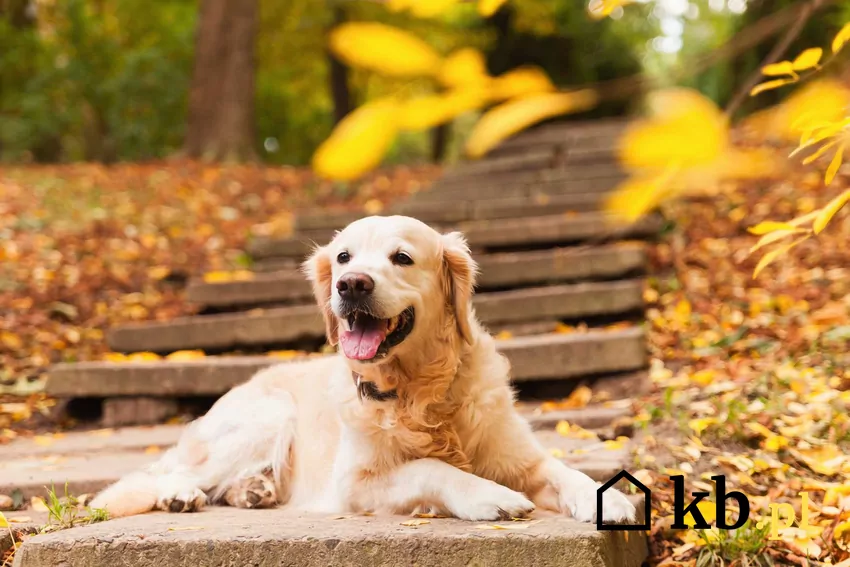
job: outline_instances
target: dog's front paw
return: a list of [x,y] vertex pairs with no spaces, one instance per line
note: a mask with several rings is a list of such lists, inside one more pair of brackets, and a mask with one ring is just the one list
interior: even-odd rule
[[472,521],[482,521],[505,520],[517,517],[522,517],[534,510],[535,505],[522,494],[488,480],[486,484],[478,485],[472,490],[459,496],[460,501],[455,503],[447,503],[453,515],[461,519]]
[[[634,522],[636,514],[636,508],[623,493],[612,488],[603,493],[602,514],[604,523],[613,523]],[[597,499],[596,486],[589,486],[580,489],[562,502],[576,520],[583,522],[597,522]]]
[[207,498],[204,492],[196,488],[192,488],[158,498],[157,505],[158,509],[174,513],[189,512],[195,512],[199,510],[206,504]]
[[230,506],[249,509],[254,508],[267,508],[275,506],[277,503],[276,491],[274,483],[266,475],[256,475],[239,480],[226,491],[224,499]]

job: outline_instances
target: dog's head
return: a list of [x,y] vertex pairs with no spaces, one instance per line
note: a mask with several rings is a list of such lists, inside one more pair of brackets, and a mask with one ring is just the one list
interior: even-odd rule
[[383,217],[373,216],[356,221],[337,234],[328,245],[318,248],[304,264],[305,271],[312,282],[315,296],[324,316],[327,339],[333,345],[339,343],[344,357],[361,364],[382,363],[413,349],[423,349],[426,339],[441,335],[447,330],[467,342],[472,342],[470,303],[477,269],[461,233],[441,234],[416,219],[400,216]]

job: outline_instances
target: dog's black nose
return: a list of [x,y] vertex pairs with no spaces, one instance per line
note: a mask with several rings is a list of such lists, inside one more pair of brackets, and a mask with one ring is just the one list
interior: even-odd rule
[[340,296],[344,299],[355,301],[359,301],[370,295],[374,288],[374,280],[369,276],[364,273],[351,273],[343,274],[337,282],[336,286]]

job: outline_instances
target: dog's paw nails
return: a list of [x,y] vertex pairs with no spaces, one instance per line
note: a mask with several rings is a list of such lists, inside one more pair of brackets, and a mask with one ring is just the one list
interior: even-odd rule
[[[602,513],[604,523],[618,523],[634,521],[636,514],[635,507],[624,494],[614,489],[609,489],[603,494]],[[591,523],[597,521],[597,512],[596,489],[591,490],[585,490],[576,496],[575,500],[568,508],[573,517],[578,521]]]
[[525,516],[534,510],[535,505],[522,494],[494,483],[483,490],[477,491],[476,496],[472,498],[468,498],[464,504],[454,511],[454,515],[458,518],[473,521],[483,521],[508,520],[512,518]]
[[166,497],[160,498],[157,504],[157,508],[174,513],[191,512],[195,512],[201,509],[206,503],[207,498],[204,492],[196,488]]

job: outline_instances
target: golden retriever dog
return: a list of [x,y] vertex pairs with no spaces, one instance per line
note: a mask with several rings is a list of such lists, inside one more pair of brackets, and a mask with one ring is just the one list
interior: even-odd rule
[[[567,513],[582,522],[596,521],[596,482],[551,456],[537,441],[528,423],[515,411],[508,362],[476,319],[471,302],[477,268],[461,233],[441,234],[416,219],[397,216],[359,219],[337,234],[330,244],[317,249],[304,265],[325,321],[327,340],[339,349],[339,355],[281,364],[262,371],[221,398],[206,415],[189,425],[178,443],[147,469],[127,476],[98,495],[91,505],[117,517],[158,509],[174,512],[196,511],[209,501],[247,508],[271,507],[282,503],[297,510],[333,513],[435,513],[476,521],[524,516],[537,507]],[[635,508],[623,494],[610,489],[604,494],[603,517],[608,523],[634,520]]]

